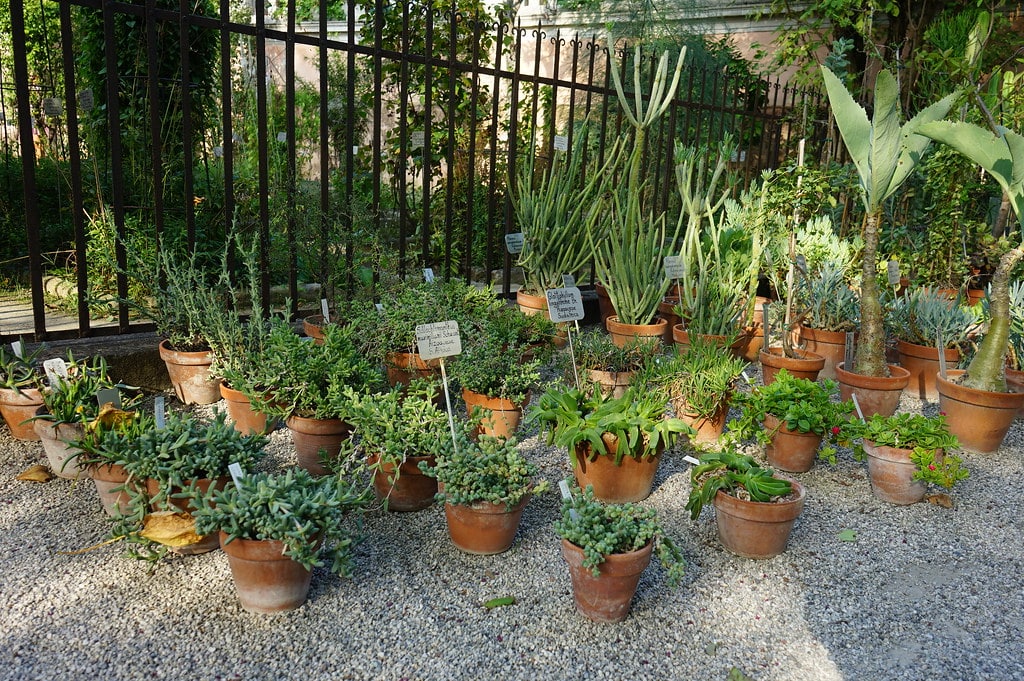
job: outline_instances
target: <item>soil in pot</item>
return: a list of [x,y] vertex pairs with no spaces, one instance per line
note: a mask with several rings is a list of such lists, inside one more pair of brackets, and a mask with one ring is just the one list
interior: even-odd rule
[[528,494],[517,504],[509,508],[503,503],[482,502],[470,505],[461,505],[445,504],[445,513],[449,535],[456,547],[465,552],[478,555],[492,555],[507,551],[513,544],[524,509],[529,500]]
[[890,377],[873,377],[846,371],[843,362],[839,362],[835,368],[840,390],[840,399],[844,401],[850,400],[855,396],[865,419],[877,413],[886,417],[894,414],[899,405],[901,396],[910,379],[910,371],[895,365],[888,365]]
[[806,493],[803,486],[793,480],[793,494],[788,498],[774,502],[758,502],[742,500],[720,491],[716,495],[714,501],[716,522],[720,540],[726,549],[738,556],[755,559],[768,559],[784,552],[795,521],[802,511]]
[[765,450],[768,463],[775,468],[788,472],[800,473],[809,471],[813,465],[823,436],[813,433],[807,433],[791,430],[774,415],[768,414],[764,420],[764,429],[771,434],[771,439]]
[[946,379],[938,375],[936,384],[939,395],[939,409],[945,413],[950,432],[958,438],[962,447],[968,450],[981,453],[993,452],[1000,447],[1019,410],[1024,408],[1024,385],[1008,380],[1008,386],[1013,392],[1004,393],[984,391],[964,386],[956,382],[965,372],[961,370],[948,370]]
[[[909,383],[905,390],[908,394],[924,400],[935,401],[938,397],[938,392],[936,388],[936,376],[940,371],[939,352],[936,347],[926,346],[909,343],[902,341],[897,341],[897,347],[900,365],[910,373]],[[947,367],[955,367],[960,358],[960,351],[956,348],[948,348],[944,350]]]
[[514,435],[522,419],[523,408],[529,403],[530,395],[520,404],[503,398],[494,398],[478,393],[463,389],[462,397],[466,405],[468,416],[472,416],[474,408],[480,407],[483,418],[478,429],[478,433],[506,439]]
[[[79,448],[71,446],[69,442],[81,439],[84,435],[84,425],[77,423],[62,423],[58,424],[51,421],[39,419],[33,422],[34,429],[43,447],[50,468],[55,475],[64,478],[75,479],[88,476],[85,469],[77,464],[77,456],[82,452]],[[45,413],[44,409],[40,408],[39,413]]]
[[317,476],[327,475],[329,471],[322,460],[336,458],[339,454],[342,444],[349,436],[352,427],[341,419],[315,419],[292,415],[285,422],[291,434],[297,457],[299,466]]
[[[862,446],[866,455],[871,488],[875,497],[892,504],[907,505],[922,501],[927,491],[927,483],[912,478],[918,467],[909,459],[913,450],[880,445],[865,439]],[[936,459],[941,459],[942,451],[936,453]]]
[[581,489],[585,489],[587,485],[593,485],[595,497],[606,503],[621,503],[641,501],[650,495],[660,459],[660,451],[654,455],[638,459],[628,454],[624,455],[619,465],[614,464],[619,441],[606,433],[603,439],[608,453],[599,455],[592,460],[588,460],[591,448],[589,443],[584,442],[577,445],[576,454],[577,463],[574,467],[574,476]]
[[617,346],[622,348],[635,341],[640,342],[661,343],[666,331],[667,321],[656,315],[652,324],[625,324],[620,322],[617,315],[613,315],[606,320],[606,326],[613,342]]
[[34,422],[30,420],[44,403],[41,393],[35,389],[25,389],[18,392],[8,388],[1,388],[0,393],[0,411],[14,438],[25,441],[38,441],[39,437],[34,428]]
[[211,377],[210,370],[213,357],[210,351],[194,352],[182,352],[171,349],[166,339],[159,344],[159,353],[166,366],[176,396],[184,405],[195,404],[201,405],[212,404],[220,399],[219,387],[221,380]]
[[[430,507],[438,490],[436,479],[424,475],[418,464],[425,461],[432,467],[435,462],[435,456],[421,456],[417,457],[408,457],[398,468],[398,476],[394,478],[395,464],[385,464],[374,473],[373,486],[378,499],[387,500],[387,510],[398,512],[415,512]],[[374,466],[379,458],[375,455],[370,457],[369,463]]]
[[284,543],[277,540],[260,540],[238,539],[228,542],[226,533],[221,532],[218,538],[221,547],[227,556],[241,606],[246,611],[256,613],[273,613],[294,610],[306,601],[311,581],[312,572],[283,553]]
[[642,574],[650,563],[653,547],[653,542],[639,549],[628,553],[607,555],[599,567],[599,574],[595,577],[591,569],[582,565],[584,554],[582,548],[562,539],[562,555],[568,565],[576,609],[584,616],[597,622],[614,623],[623,621],[629,614],[631,602]]
[[779,370],[784,368],[789,373],[796,378],[804,378],[811,381],[816,381],[825,363],[825,358],[812,352],[798,350],[795,357],[786,357],[782,348],[769,348],[758,353],[762,369],[762,381],[765,386],[772,384]]

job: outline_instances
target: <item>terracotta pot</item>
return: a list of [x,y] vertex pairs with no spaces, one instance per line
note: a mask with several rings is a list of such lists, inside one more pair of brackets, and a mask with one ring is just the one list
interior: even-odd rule
[[219,385],[222,380],[211,377],[210,370],[213,357],[211,351],[193,352],[181,352],[173,350],[168,346],[168,340],[163,340],[159,346],[160,358],[164,361],[177,398],[184,404],[197,404],[201,405],[212,404],[220,399]]
[[[863,440],[863,448],[867,458],[868,470],[871,487],[874,496],[884,501],[899,505],[907,505],[922,501],[927,491],[927,484],[922,481],[914,480],[913,476],[917,469],[915,464],[911,462],[910,456],[913,450],[876,444],[869,440]],[[937,458],[941,459],[942,451],[936,453]]]
[[962,447],[975,452],[988,453],[997,450],[1001,445],[1018,411],[1024,407],[1024,385],[1008,381],[1008,387],[1014,392],[1002,393],[985,391],[967,387],[954,382],[966,372],[959,370],[949,370],[946,378],[937,375],[936,384],[939,395],[939,409],[945,413],[950,432],[958,438]]
[[220,546],[227,555],[229,564],[241,607],[248,612],[259,613],[272,613],[294,610],[306,601],[313,573],[291,558],[283,554],[284,544],[278,540],[254,540],[238,538],[228,543],[226,533],[220,531],[219,540]]
[[[177,512],[193,512],[196,508],[195,498],[175,498],[175,495],[182,493],[182,488],[173,487],[168,491],[166,499],[163,504],[151,505],[152,510],[159,511],[171,510]],[[183,555],[194,555],[214,551],[219,545],[217,534],[203,535],[199,542],[185,546],[175,547],[169,547],[169,551]],[[223,489],[232,479],[228,476],[213,478],[203,478],[193,480],[198,495],[205,496],[212,489]],[[162,487],[161,482],[155,479],[149,478],[144,481],[146,493],[152,498],[160,494]]]
[[617,314],[605,287],[599,283],[595,283],[595,291],[597,295],[600,315],[602,323],[607,329],[607,319],[612,316]]
[[985,297],[986,289],[982,288],[979,289],[975,288],[967,288],[967,305],[972,307],[982,301]]
[[99,498],[105,512],[112,517],[123,514],[127,511],[131,499],[126,487],[131,475],[120,465],[114,464],[89,466],[88,472],[93,481],[98,493]]
[[[1006,377],[1008,382],[1012,382],[1024,386],[1024,371],[1013,370],[1011,369],[1006,369]],[[1017,419],[1024,418],[1024,402],[1017,411]]]
[[771,441],[766,447],[766,456],[770,465],[781,470],[788,472],[800,473],[809,471],[813,465],[823,436],[813,433],[807,433],[791,430],[774,415],[768,414],[764,420],[764,429],[771,434]]
[[432,379],[439,376],[439,370],[440,364],[438,360],[423,361],[418,353],[392,352],[385,356],[385,366],[388,384],[393,387],[400,386],[407,386],[414,378]]
[[734,351],[741,358],[749,362],[756,362],[764,345],[763,305],[769,302],[768,298],[761,296],[756,296],[754,310],[749,321],[744,327],[736,343]]
[[795,498],[775,503],[746,501],[719,491],[714,500],[716,521],[720,541],[727,550],[738,556],[755,559],[768,559],[784,552],[795,521],[802,511],[806,494],[803,485],[792,481]]
[[825,364],[819,372],[819,378],[836,379],[837,375],[835,369],[836,365],[845,360],[846,332],[836,332],[800,327],[800,341],[805,350],[825,358]]
[[18,440],[31,441],[39,440],[39,436],[35,431],[34,422],[27,420],[32,418],[44,403],[41,393],[35,389],[22,389],[20,393],[8,388],[0,388],[0,411],[11,432],[12,436]]
[[675,326],[682,323],[682,319],[676,312],[676,307],[679,303],[679,296],[666,296],[659,305],[658,311],[658,315],[666,320],[667,325],[663,337],[663,342],[667,345],[673,344],[673,330]]
[[617,372],[611,372],[591,369],[587,371],[590,384],[598,384],[603,395],[618,398],[625,394],[636,372],[629,371]]
[[453,543],[462,551],[478,555],[492,555],[507,551],[513,544],[524,509],[529,500],[529,494],[514,506],[508,507],[502,503],[482,502],[470,505],[445,504],[445,513],[449,535]]
[[621,503],[641,501],[650,495],[660,459],[661,450],[654,455],[638,459],[627,453],[617,466],[614,459],[619,445],[619,440],[606,432],[602,437],[608,454],[599,455],[592,460],[587,460],[592,451],[588,442],[579,443],[576,448],[576,464],[574,468],[574,476],[581,489],[589,485],[593,485],[596,498],[607,503]]
[[[395,478],[395,464],[383,464],[380,470],[375,471],[373,479],[374,489],[378,499],[387,500],[387,510],[398,512],[413,512],[425,509],[434,504],[434,497],[438,490],[437,479],[426,476],[418,465],[421,461],[433,466],[436,457],[432,456],[410,456],[398,466],[398,476]],[[368,458],[371,465],[376,464],[379,458],[376,454]]]
[[255,410],[250,401],[242,392],[235,390],[222,383],[219,389],[225,403],[227,412],[233,423],[235,430],[245,435],[264,434],[273,430],[278,424],[278,419],[268,419],[267,415]]
[[789,374],[796,378],[802,378],[812,381],[816,381],[821,370],[825,363],[825,359],[819,355],[808,351],[796,350],[797,357],[786,357],[782,348],[769,348],[758,353],[762,368],[762,381],[764,386],[773,383],[777,374],[780,369],[786,369]]
[[728,399],[722,402],[716,412],[709,417],[698,415],[690,411],[685,399],[676,397],[671,401],[677,418],[681,419],[695,430],[696,434],[689,437],[691,442],[706,444],[716,443],[724,431],[729,409]]
[[544,295],[534,295],[526,293],[521,288],[516,295],[516,300],[522,313],[526,315],[542,315],[549,318],[547,300]]
[[478,432],[483,434],[507,439],[513,435],[518,428],[522,418],[523,408],[531,401],[529,392],[523,403],[519,404],[507,399],[489,397],[463,388],[462,396],[467,408],[467,415],[472,416],[473,408],[478,407],[483,410],[483,417]]
[[293,415],[286,420],[286,426],[290,431],[297,456],[298,466],[317,476],[326,475],[330,472],[322,463],[323,459],[336,458],[339,454],[341,445],[349,436],[351,429],[349,424],[340,419],[315,419]]
[[[728,348],[734,355],[739,356],[742,344],[742,339],[736,339],[732,343],[727,345],[728,341],[728,336],[721,335],[701,334],[694,334],[695,337],[699,337],[707,343],[710,343],[724,349]],[[687,353],[691,344],[689,331],[688,333],[681,324],[677,324],[672,330],[673,339],[677,351],[682,355]]]
[[868,418],[875,413],[884,416],[891,416],[898,408],[901,396],[910,379],[910,371],[895,365],[888,365],[890,377],[872,377],[845,371],[844,362],[840,362],[835,368],[840,388],[840,398],[844,401],[849,400],[855,395],[864,417]]
[[576,609],[584,616],[597,622],[614,623],[623,621],[628,615],[631,602],[642,574],[650,563],[653,543],[628,553],[607,555],[598,568],[598,576],[594,576],[591,568],[583,566],[584,550],[563,538],[562,543],[562,555],[568,565]]
[[[903,341],[897,341],[900,365],[910,373],[909,383],[905,391],[909,394],[919,398],[934,401],[939,396],[935,386],[935,378],[940,369],[938,348],[934,347],[914,344]],[[947,366],[950,370],[955,367],[960,358],[960,351],[956,348],[948,348],[944,350]]]
[[[55,475],[64,478],[74,479],[87,477],[85,469],[78,465],[77,457],[81,450],[68,444],[72,441],[81,439],[84,435],[84,425],[77,423],[65,423],[57,424],[51,421],[43,420],[37,420],[33,422],[33,427],[43,447],[50,468]],[[36,412],[40,415],[46,413],[44,406]]]
[[323,345],[324,339],[324,330],[325,320],[322,314],[308,316],[302,320],[303,331],[306,336],[312,338],[314,343],[318,345]]
[[616,346],[621,348],[634,341],[654,343],[660,343],[665,333],[667,323],[662,317],[655,316],[653,323],[638,325],[621,323],[616,314],[606,319],[606,326],[613,342]]

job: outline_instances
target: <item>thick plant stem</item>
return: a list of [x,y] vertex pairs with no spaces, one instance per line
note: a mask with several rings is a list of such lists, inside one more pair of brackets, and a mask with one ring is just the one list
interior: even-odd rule
[[970,364],[963,382],[965,386],[981,390],[996,392],[1006,392],[1005,364],[1008,345],[1010,317],[1010,276],[1013,269],[1024,256],[1024,246],[1019,246],[1004,254],[992,278],[990,296],[990,308],[991,320],[989,328],[978,350]]
[[870,212],[865,218],[863,233],[864,246],[862,256],[862,272],[860,310],[860,333],[856,351],[854,371],[859,374],[875,377],[884,377],[889,375],[885,357],[885,333],[882,310],[880,301],[876,258],[878,245],[881,212]]

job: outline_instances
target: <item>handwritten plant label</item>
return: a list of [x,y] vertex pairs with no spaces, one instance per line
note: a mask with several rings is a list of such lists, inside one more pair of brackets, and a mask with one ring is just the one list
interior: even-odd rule
[[462,350],[458,321],[450,320],[448,321],[417,325],[415,331],[418,351],[421,359],[427,360],[447,357],[460,354]]
[[421,130],[411,131],[410,140],[410,149],[417,149],[423,147],[425,143],[425,132]]
[[50,386],[55,389],[58,387],[62,379],[67,379],[68,373],[66,362],[61,358],[47,360],[42,364]]
[[507,251],[511,254],[518,254],[522,252],[524,244],[524,235],[521,231],[517,233],[506,234],[504,238]]
[[96,398],[99,406],[101,407],[109,403],[115,408],[120,409],[121,407],[120,391],[116,388],[109,388],[96,391]]
[[154,407],[155,425],[157,429],[161,429],[165,427],[166,423],[165,414],[165,399],[163,396],[159,396],[154,399]]
[[424,276],[424,280],[428,283],[434,283],[435,279],[435,276],[432,268],[424,268],[423,271]]
[[560,151],[568,151],[568,137],[564,135],[555,135],[553,139],[553,145],[555,150]]
[[681,279],[685,277],[685,265],[681,256],[664,256],[664,265],[665,275],[667,279]]
[[887,263],[887,278],[889,286],[895,287],[899,285],[901,277],[899,261],[894,260],[889,260]]
[[51,117],[58,117],[63,115],[63,103],[62,99],[54,97],[50,97],[48,98],[44,98],[43,103],[44,114]]
[[550,289],[545,291],[548,307],[548,313],[552,322],[562,322],[577,321],[583,319],[585,315],[581,293],[578,287],[573,286],[564,288]]
[[78,101],[80,108],[84,111],[91,111],[95,105],[95,100],[93,92],[91,89],[85,89],[80,92],[78,96]]
[[571,501],[572,497],[568,481],[567,479],[563,479],[558,482],[558,487],[560,492],[563,499]]

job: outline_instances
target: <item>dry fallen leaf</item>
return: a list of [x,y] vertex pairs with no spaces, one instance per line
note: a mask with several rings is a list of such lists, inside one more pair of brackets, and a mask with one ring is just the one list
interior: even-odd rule
[[137,412],[124,411],[113,406],[113,403],[109,402],[103,404],[95,420],[87,424],[86,428],[90,432],[95,432],[100,425],[108,429],[124,425],[135,418]]
[[943,493],[929,494],[925,497],[928,502],[951,510],[954,506],[952,499],[948,494]]
[[194,519],[187,513],[176,513],[172,511],[153,512],[143,519],[143,530],[138,534],[148,539],[167,546],[176,547],[188,546],[199,542],[203,538],[195,533]]
[[48,468],[40,464],[35,464],[18,475],[16,479],[22,481],[45,483],[49,481],[54,477]]

